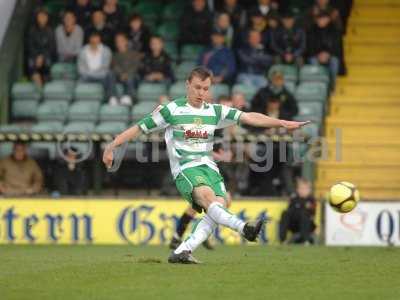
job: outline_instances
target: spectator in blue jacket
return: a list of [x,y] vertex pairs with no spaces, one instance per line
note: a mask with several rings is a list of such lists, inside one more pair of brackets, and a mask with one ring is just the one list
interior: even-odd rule
[[227,48],[224,44],[225,40],[224,34],[220,31],[214,30],[211,36],[212,44],[199,56],[198,64],[205,66],[213,71],[214,77],[214,83],[230,83],[232,80],[236,70],[236,64],[235,60],[234,55],[231,49]]
[[305,32],[302,28],[295,26],[296,19],[292,13],[288,12],[282,16],[282,25],[278,29],[273,32],[271,42],[271,47],[273,51],[276,56],[276,60],[278,63],[302,65],[303,61],[303,55],[306,49],[306,37]]
[[238,50],[239,74],[237,80],[238,83],[242,83],[247,85],[252,86],[257,89],[264,87],[267,83],[265,76],[267,71],[273,62],[272,57],[266,53],[265,48],[262,41],[261,33],[255,30],[251,30],[248,34],[248,45],[244,46]]

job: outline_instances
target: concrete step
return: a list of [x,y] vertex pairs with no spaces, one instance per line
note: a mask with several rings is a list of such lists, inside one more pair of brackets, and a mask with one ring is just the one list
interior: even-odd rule
[[373,87],[382,90],[386,89],[388,93],[392,93],[392,88],[396,94],[400,85],[400,80],[390,79],[392,80],[387,80],[387,78],[383,78],[367,76],[363,77],[352,77],[348,76],[342,77],[337,77],[337,87],[340,88],[346,86],[352,86],[361,88],[365,89],[369,89]]
[[400,97],[396,103],[392,104],[383,104],[380,99],[376,99],[374,104],[370,103],[367,105],[358,103],[350,102],[345,104],[342,102],[332,101],[331,108],[329,112],[330,116],[345,119],[349,118],[356,119],[364,118],[373,119],[377,122],[383,118],[390,118],[394,119],[400,116]]
[[375,103],[379,98],[379,101],[386,99],[395,99],[391,101],[397,102],[397,100],[400,96],[400,85],[396,84],[388,84],[387,82],[384,84],[370,84],[370,83],[352,79],[353,78],[346,77],[342,78],[338,78],[337,83],[338,83],[336,88],[335,95],[342,95],[347,97],[351,97],[354,101],[359,98],[367,103],[372,99]]
[[351,20],[348,27],[347,35],[353,35],[361,37],[381,37],[387,38],[389,37],[393,39],[398,39],[400,36],[400,29],[398,28],[398,24],[394,24],[390,23],[391,21],[382,24],[366,23],[363,22],[351,23]]
[[399,1],[397,0],[355,0],[354,3],[354,9],[358,9],[367,7],[399,7],[400,5]]
[[369,95],[367,90],[364,97],[364,95],[357,95],[357,93],[350,94],[350,89],[348,90],[337,89],[336,93],[331,97],[330,101],[332,105],[342,105],[347,106],[352,105],[356,105],[358,110],[361,106],[363,109],[365,105],[370,105],[374,107],[381,106],[393,106],[397,108],[398,105],[400,105],[400,95],[383,95],[375,94]]
[[387,6],[365,6],[361,7],[358,6],[354,7],[351,13],[351,21],[361,19],[375,19],[390,20],[390,21],[393,19],[400,18],[400,6],[391,6],[393,7]]

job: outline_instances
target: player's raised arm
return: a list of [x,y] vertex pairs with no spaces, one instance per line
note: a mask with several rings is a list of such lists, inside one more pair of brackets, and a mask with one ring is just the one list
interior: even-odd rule
[[267,128],[276,127],[283,127],[289,130],[293,130],[301,127],[305,125],[310,123],[312,121],[297,122],[299,121],[289,121],[273,118],[260,113],[252,112],[247,113],[243,112],[240,116],[240,123],[258,127],[263,127]]
[[142,131],[136,123],[135,125],[127,129],[115,137],[115,139],[111,143],[107,145],[104,151],[103,158],[103,163],[107,166],[105,167],[110,168],[112,164],[113,160],[113,149],[127,142],[135,139],[140,135]]

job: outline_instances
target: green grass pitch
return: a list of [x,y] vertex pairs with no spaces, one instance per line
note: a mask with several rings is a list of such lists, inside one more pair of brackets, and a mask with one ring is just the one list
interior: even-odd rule
[[346,248],[270,246],[221,246],[211,252],[201,249],[196,252],[196,257],[203,261],[203,265],[171,265],[165,262],[170,251],[165,247],[141,246],[0,246],[0,300],[17,299],[192,299],[362,299],[400,299],[400,248]]

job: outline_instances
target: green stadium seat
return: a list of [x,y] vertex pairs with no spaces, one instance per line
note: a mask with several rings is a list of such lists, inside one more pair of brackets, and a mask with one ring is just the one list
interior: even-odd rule
[[157,34],[161,36],[167,41],[173,41],[177,40],[179,33],[179,26],[177,22],[168,22],[161,24],[157,29]]
[[297,82],[298,78],[298,71],[296,66],[288,65],[276,64],[271,67],[268,72],[268,78],[270,78],[272,73],[275,71],[279,71],[283,73],[285,81]]
[[51,121],[49,120],[58,121],[62,121],[62,122],[66,119],[68,110],[68,102],[60,101],[47,101],[39,105],[37,112],[37,119],[40,121]]
[[186,61],[179,64],[180,65],[175,65],[174,68],[175,78],[179,81],[185,81],[192,70],[193,68],[197,66],[198,65],[194,62],[190,61]]
[[327,86],[325,83],[315,82],[302,82],[304,83],[300,83],[296,90],[295,95],[295,97],[299,102],[304,101],[316,101],[325,102],[327,98],[328,94]]
[[185,61],[197,61],[200,55],[203,51],[205,47],[201,45],[191,44],[187,44],[182,47],[181,59]]
[[312,123],[301,128],[301,130],[304,134],[306,136],[310,138],[318,137],[319,135],[319,128],[318,124]]
[[68,117],[69,121],[89,121],[96,122],[98,118],[98,114],[100,106],[100,102],[81,101],[77,101],[72,104],[69,108]]
[[286,81],[284,84],[285,88],[291,93],[294,95],[296,90],[296,83],[292,81]]
[[35,152],[39,152],[46,151],[48,154],[49,159],[53,160],[56,159],[58,150],[57,151],[57,146],[56,142],[31,142],[30,145],[30,150],[34,151]]
[[51,66],[50,72],[52,80],[73,80],[77,79],[77,68],[75,64],[71,63],[56,63]]
[[178,59],[178,55],[177,46],[175,41],[166,41],[164,46],[166,53],[170,56],[172,60],[176,61]]
[[13,99],[16,100],[40,100],[42,95],[41,89],[37,87],[38,86],[31,82],[18,82],[13,84],[11,94]]
[[95,132],[99,134],[117,134],[121,132],[126,129],[127,129],[127,123],[123,122],[114,121],[110,122],[103,122],[99,123],[95,129]]
[[58,133],[63,132],[63,123],[59,121],[43,121],[45,122],[40,122],[36,124],[31,127],[31,132],[36,133]]
[[106,104],[100,107],[99,121],[118,121],[127,122],[130,118],[130,111],[128,107],[127,106],[117,105],[110,105]]
[[11,104],[12,106],[11,110],[12,114],[12,117],[17,119],[30,118],[36,118],[37,110],[38,110],[39,102],[38,100],[13,100]]
[[44,100],[62,100],[71,101],[73,98],[73,89],[74,85],[71,81],[67,81],[57,80],[58,81],[53,81],[46,83],[43,90],[43,94]]
[[82,121],[75,121],[68,123],[64,128],[64,132],[67,133],[91,133],[94,131],[95,127],[95,126],[94,122]]
[[250,102],[254,96],[257,92],[257,89],[252,86],[247,85],[243,84],[235,84],[232,88],[232,94],[235,93],[243,93],[245,97],[247,102]]
[[172,99],[176,99],[178,98],[186,95],[186,85],[185,81],[178,81],[176,82],[170,86],[169,93],[170,98]]
[[3,124],[5,125],[0,125],[0,133],[10,132],[15,133],[21,133],[19,132],[23,131],[23,127],[17,124]]
[[132,107],[131,114],[132,122],[136,122],[143,118],[145,116],[153,111],[159,104],[158,102],[152,102],[148,101],[150,102],[142,102],[137,104]]
[[161,83],[152,83],[144,82],[139,85],[137,95],[139,103],[140,102],[149,101],[151,102],[158,101],[160,96],[162,95],[166,95],[167,93],[167,88],[165,84]]
[[214,102],[218,102],[217,101],[220,96],[229,96],[230,94],[230,90],[228,85],[226,84],[215,84],[211,86],[211,90],[212,98],[214,101]]
[[298,103],[299,111],[298,116],[296,116],[296,120],[303,121],[310,120],[315,122],[319,125],[322,121],[324,112],[324,103],[320,102],[300,102]]
[[326,67],[318,65],[304,65],[300,70],[300,82],[322,82],[328,84],[329,84],[330,80],[328,69]]
[[11,142],[1,142],[0,145],[0,159],[7,157],[12,154],[13,150],[13,143]]
[[162,11],[162,16],[163,20],[179,20],[183,13],[184,5],[181,3],[177,1],[176,2],[170,3],[165,6],[163,12]]
[[80,82],[76,85],[75,92],[75,99],[78,101],[94,101],[103,102],[104,98],[104,90],[102,85],[98,83],[86,83]]

